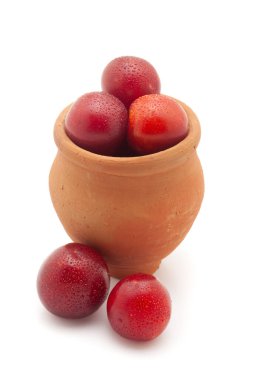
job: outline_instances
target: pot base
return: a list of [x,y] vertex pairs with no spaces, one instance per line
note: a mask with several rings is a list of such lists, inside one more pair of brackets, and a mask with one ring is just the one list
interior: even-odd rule
[[161,261],[155,261],[155,262],[144,264],[143,263],[138,266],[131,267],[125,266],[112,265],[107,262],[108,267],[110,276],[120,279],[129,275],[139,273],[152,274],[159,268]]

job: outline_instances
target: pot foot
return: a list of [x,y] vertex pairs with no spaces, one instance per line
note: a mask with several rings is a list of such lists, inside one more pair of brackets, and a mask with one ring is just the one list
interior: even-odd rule
[[141,264],[134,266],[127,266],[115,265],[107,263],[109,270],[110,277],[111,276],[120,279],[129,275],[137,273],[141,273],[152,274],[159,268],[161,261],[158,261],[154,262],[145,264]]

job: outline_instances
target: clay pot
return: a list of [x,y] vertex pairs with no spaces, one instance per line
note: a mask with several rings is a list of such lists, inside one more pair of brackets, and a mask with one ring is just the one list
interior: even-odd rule
[[53,204],[58,215],[66,231],[72,240],[90,245],[98,249],[102,253],[108,264],[111,275],[120,278],[129,274],[139,272],[152,273],[156,271],[162,259],[175,249],[184,238],[192,225],[200,208],[204,191],[203,175],[200,162],[197,156],[196,150],[200,137],[200,127],[199,122],[192,110],[183,103],[179,102],[187,113],[189,121],[189,134],[183,141],[173,147],[155,154],[137,157],[111,157],[94,154],[75,145],[66,135],[64,129],[64,120],[69,107],[62,112],[56,121],[54,132],[55,141],[59,149],[50,173],[50,191]]

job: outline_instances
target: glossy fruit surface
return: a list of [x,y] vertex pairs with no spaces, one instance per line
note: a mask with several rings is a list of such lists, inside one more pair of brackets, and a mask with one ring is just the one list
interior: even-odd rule
[[110,281],[107,266],[103,258],[93,249],[87,246],[76,243],[71,243],[57,249],[46,259],[39,272],[37,280],[37,288],[40,299],[44,306],[52,313],[65,318],[81,318],[89,315],[99,308],[100,305],[104,302],[108,292]]
[[125,105],[128,108],[133,101],[139,97],[147,94],[158,93],[160,92],[160,79],[155,69],[150,63],[143,59],[131,56],[124,56],[112,60],[105,68],[102,75],[102,86],[103,90],[119,98]]
[[155,153],[173,146],[183,140],[188,135],[188,120],[185,110],[175,100],[168,96],[159,94],[150,94],[136,99],[131,105],[129,112],[129,117],[128,140],[129,144],[135,152],[141,155]]
[[126,137],[128,117],[127,111],[123,103],[118,99],[112,95],[104,92],[91,92],[83,95],[73,104],[66,117],[65,122],[65,131],[69,138],[77,145],[85,149],[98,154],[107,155],[114,155],[119,151]]
[[168,292],[164,286],[152,275],[144,274],[132,274],[120,280],[112,290],[108,298],[107,305],[107,315],[113,329],[122,336],[129,339],[143,341],[154,339],[163,332],[169,321],[171,313],[171,300]]

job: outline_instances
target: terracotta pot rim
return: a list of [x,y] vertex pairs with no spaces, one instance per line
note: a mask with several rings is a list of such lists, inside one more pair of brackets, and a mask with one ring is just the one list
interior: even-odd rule
[[76,165],[84,167],[88,170],[110,173],[110,174],[122,176],[132,176],[149,175],[152,173],[158,173],[167,170],[172,167],[179,165],[183,161],[189,158],[190,155],[193,154],[199,143],[201,133],[200,124],[197,117],[190,107],[175,98],[175,100],[183,107],[187,114],[189,123],[189,132],[185,139],[176,145],[160,152],[143,156],[127,157],[115,157],[96,154],[81,148],[72,142],[65,132],[64,125],[65,117],[71,106],[71,105],[68,106],[61,112],[56,121],[54,129],[54,139],[60,153],[64,155],[69,160]]

